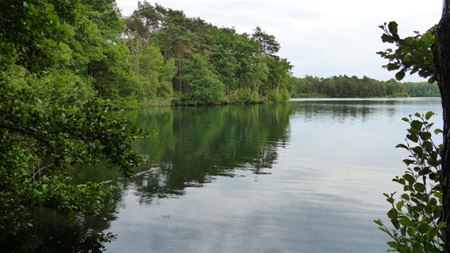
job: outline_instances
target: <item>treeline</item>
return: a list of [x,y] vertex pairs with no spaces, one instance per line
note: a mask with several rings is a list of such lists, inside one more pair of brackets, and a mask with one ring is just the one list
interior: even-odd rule
[[[138,9],[129,17],[125,19],[126,25],[125,35],[122,41],[127,45],[130,55],[131,72],[133,79],[127,94],[145,102],[157,101],[161,99],[172,99],[175,104],[208,104],[261,102],[265,100],[280,101],[289,98],[290,71],[292,67],[288,61],[277,56],[280,46],[273,36],[266,33],[257,27],[253,34],[241,34],[230,28],[220,28],[210,24],[198,18],[189,18],[181,11],[164,8],[158,4],[154,5],[145,2],[138,4]],[[113,91],[115,86],[109,86]],[[107,94],[114,93],[110,90]]]
[[328,78],[322,78],[310,76],[306,76],[305,78],[292,78],[291,93],[291,97],[318,97],[341,98],[387,97],[430,97],[439,96],[439,89],[437,85],[426,83],[428,82],[412,83],[402,83],[398,82],[393,79],[386,81],[381,81],[369,78],[365,76],[362,79],[355,76],[350,77],[346,76],[335,76]]

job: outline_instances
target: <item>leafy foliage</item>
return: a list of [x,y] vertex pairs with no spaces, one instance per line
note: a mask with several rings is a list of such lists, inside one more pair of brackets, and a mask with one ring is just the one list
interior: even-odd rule
[[[0,244],[15,242],[22,247],[24,243],[18,243],[18,238],[40,241],[40,235],[33,232],[37,224],[36,213],[44,208],[69,217],[81,217],[97,213],[103,207],[102,200],[109,192],[108,187],[95,183],[88,183],[83,186],[78,186],[71,180],[68,170],[74,167],[84,166],[102,161],[119,166],[125,175],[130,175],[139,160],[137,154],[131,151],[132,131],[126,127],[126,121],[111,116],[110,108],[105,102],[95,98],[83,99],[83,92],[71,88],[71,93],[63,95],[71,86],[58,87],[51,84],[60,81],[58,75],[55,80],[45,75],[43,80],[23,70],[26,74],[20,79],[15,75],[13,80],[8,76],[9,72],[4,72],[0,78],[1,82],[0,89],[0,146],[0,226],[2,232],[0,236]],[[43,95],[40,87],[51,92]]]
[[[441,173],[441,155],[442,145],[436,145],[432,139],[432,129],[433,123],[429,122],[433,115],[432,111],[423,115],[417,114],[403,119],[410,125],[405,144],[400,144],[396,147],[407,150],[410,154],[408,158],[403,161],[407,167],[407,171],[400,177],[396,177],[392,180],[401,185],[403,189],[403,193],[396,199],[396,193],[388,194],[384,194],[391,207],[387,214],[394,228],[389,228],[379,219],[375,221],[379,228],[390,236],[392,240],[388,244],[392,250],[403,253],[428,252],[443,252],[444,233],[443,228],[447,225],[440,220],[442,208],[442,191],[440,183]],[[436,129],[433,133],[440,136],[443,131]]]
[[[122,60],[128,58],[128,52],[120,36],[122,22],[113,1],[63,1],[32,0],[28,1],[1,1],[0,6],[0,199],[0,245],[5,252],[26,252],[79,251],[83,248],[95,251],[101,248],[101,242],[112,239],[110,235],[95,232],[84,223],[89,217],[99,212],[103,206],[103,199],[110,194],[110,188],[94,181],[79,185],[74,182],[69,171],[101,162],[119,168],[124,175],[130,175],[141,158],[130,149],[135,131],[127,127],[126,121],[116,114],[109,102],[99,97],[125,95],[130,88],[117,84],[126,81],[129,66]],[[56,232],[72,233],[80,248],[64,249]]]
[[132,60],[133,62],[134,74],[137,80],[136,85],[134,88],[134,93],[138,98],[142,100],[146,99],[165,98],[171,97],[173,90],[171,80],[176,73],[175,63],[173,59],[165,62],[159,48],[153,45],[138,45],[134,49]]
[[219,104],[224,101],[224,97],[225,93],[224,85],[219,79],[216,74],[209,69],[207,59],[200,55],[194,54],[192,60],[187,63],[186,67],[187,73],[184,77],[185,82],[191,87],[185,97],[189,103],[200,104],[204,103],[207,104]]
[[395,76],[397,80],[402,80],[407,72],[411,74],[417,73],[420,77],[429,78],[429,82],[433,82],[436,81],[435,75],[436,71],[433,59],[432,46],[436,42],[435,33],[435,27],[433,27],[423,34],[415,31],[415,36],[401,38],[398,33],[398,26],[396,22],[392,21],[379,26],[384,32],[381,38],[383,42],[387,43],[394,44],[395,49],[390,48],[383,51],[378,52],[379,55],[390,62],[384,67],[391,71],[397,71]]

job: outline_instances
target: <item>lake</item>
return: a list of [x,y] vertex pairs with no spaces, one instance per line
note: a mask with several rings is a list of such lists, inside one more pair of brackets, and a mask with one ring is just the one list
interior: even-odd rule
[[117,182],[118,189],[110,203],[110,211],[104,216],[106,232],[117,234],[117,239],[106,245],[106,252],[230,252],[335,252],[386,252],[386,237],[372,221],[377,218],[386,219],[387,204],[381,193],[395,191],[398,187],[390,180],[404,171],[402,161],[407,155],[404,151],[395,149],[395,145],[403,141],[407,125],[401,118],[416,112],[434,111],[438,113],[435,120],[440,124],[441,111],[439,98],[409,98],[404,99],[295,99],[287,104],[277,105],[154,108],[130,113],[130,121],[149,132],[149,136],[136,142],[136,149],[145,155],[144,170],[150,170],[137,178]]

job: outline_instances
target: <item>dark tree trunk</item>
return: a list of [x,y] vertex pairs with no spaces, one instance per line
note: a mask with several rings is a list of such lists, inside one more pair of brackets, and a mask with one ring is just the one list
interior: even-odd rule
[[444,252],[450,253],[450,154],[449,150],[450,146],[450,134],[449,130],[450,124],[450,47],[450,0],[444,0],[443,11],[442,17],[437,28],[437,43],[434,49],[434,57],[436,65],[437,80],[438,82],[441,94],[443,111],[443,140],[444,148],[442,151],[443,158],[442,169],[442,177],[441,181],[443,197],[443,214],[442,219],[447,223],[447,227],[445,230],[445,248]]

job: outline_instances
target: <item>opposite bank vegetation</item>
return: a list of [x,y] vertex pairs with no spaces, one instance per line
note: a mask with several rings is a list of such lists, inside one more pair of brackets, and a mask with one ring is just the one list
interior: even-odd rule
[[343,98],[356,98],[379,97],[440,97],[439,87],[436,85],[431,85],[427,82],[416,82],[418,83],[406,82],[402,83],[393,79],[386,81],[380,81],[367,77],[359,78],[355,76],[350,77],[346,76],[336,76],[328,78],[322,78],[310,76],[303,78],[291,77],[291,96],[300,98],[304,97]]

